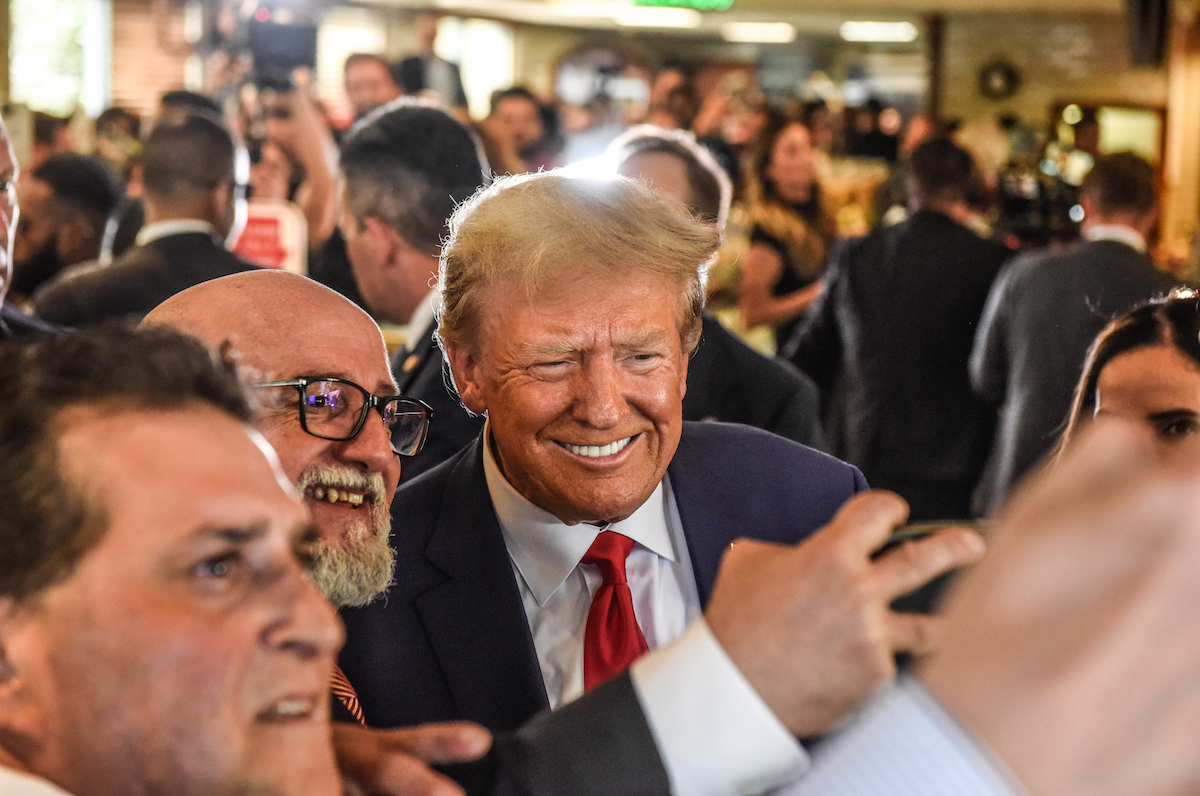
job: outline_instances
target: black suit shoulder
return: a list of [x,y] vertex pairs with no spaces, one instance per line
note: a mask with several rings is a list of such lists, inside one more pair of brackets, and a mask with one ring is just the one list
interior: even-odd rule
[[34,314],[49,322],[67,326],[87,326],[112,318],[122,318],[137,321],[163,301],[186,288],[220,276],[256,269],[255,265],[224,249],[208,233],[198,232],[166,236],[131,249],[108,266],[97,266],[64,274],[37,292],[33,299]]
[[784,360],[768,357],[753,349],[726,328],[716,319],[706,314],[703,318],[703,329],[700,342],[688,365],[687,391],[683,400],[683,418],[690,421],[713,420],[751,425],[817,448],[824,448],[824,437],[820,427],[818,390],[813,380]]

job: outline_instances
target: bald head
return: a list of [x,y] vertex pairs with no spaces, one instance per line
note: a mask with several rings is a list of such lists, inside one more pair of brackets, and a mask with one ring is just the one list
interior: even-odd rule
[[[313,338],[325,339],[331,327],[337,327],[346,345],[365,354],[374,353],[385,364],[387,356],[381,333],[369,315],[338,293],[308,278],[284,271],[260,270],[240,273],[205,282],[178,293],[158,306],[145,317],[142,325],[170,327],[198,338],[211,348],[219,348],[228,343],[242,365],[256,371],[264,378],[285,378],[291,364]],[[318,362],[313,364],[335,367],[337,362]],[[370,391],[384,385],[363,383]]]
[[350,439],[332,440],[310,433],[302,422],[302,411],[319,411],[317,407],[362,406],[362,397],[353,384],[376,396],[396,395],[382,335],[371,317],[339,294],[307,278],[282,271],[259,270],[223,277],[183,290],[147,314],[142,324],[170,327],[198,338],[213,349],[227,346],[254,380],[290,383],[261,390],[265,408],[258,427],[277,452],[285,473],[298,487],[322,537],[314,575],[327,596],[338,605],[363,605],[386,588],[392,577],[392,555],[388,544],[391,497],[399,481],[400,466],[379,412],[366,410],[361,427]]

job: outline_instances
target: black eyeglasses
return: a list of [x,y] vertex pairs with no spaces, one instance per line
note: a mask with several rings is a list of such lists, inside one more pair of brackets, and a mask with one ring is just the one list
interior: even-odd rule
[[321,378],[300,377],[295,379],[265,382],[256,385],[261,388],[274,387],[295,387],[300,394],[299,410],[301,428],[309,434],[327,440],[342,441],[351,439],[357,435],[365,424],[369,411],[373,408],[378,411],[391,438],[392,450],[400,456],[412,456],[420,451],[426,438],[433,409],[421,401],[397,395],[379,397],[351,381],[333,377]]

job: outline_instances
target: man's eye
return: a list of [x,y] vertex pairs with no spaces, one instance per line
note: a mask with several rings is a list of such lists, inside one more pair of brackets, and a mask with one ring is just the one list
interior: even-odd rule
[[220,579],[228,577],[232,572],[237,563],[238,555],[233,553],[228,553],[208,558],[199,563],[196,568],[196,574],[204,578]]

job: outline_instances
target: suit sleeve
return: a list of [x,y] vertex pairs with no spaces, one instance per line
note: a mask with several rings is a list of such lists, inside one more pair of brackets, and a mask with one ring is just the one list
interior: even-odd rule
[[490,757],[495,773],[491,796],[610,796],[617,793],[633,796],[668,796],[670,789],[669,779],[630,677],[626,673],[556,711],[541,713],[514,733],[497,738]]
[[834,251],[825,274],[826,288],[814,304],[807,319],[786,344],[780,353],[813,379],[822,391],[827,391],[835,380],[842,356],[842,343],[836,315],[838,301],[837,296],[845,287],[844,283],[847,277],[846,267],[851,247],[848,242],[842,244]]
[[1009,318],[1012,302],[1011,294],[1014,275],[1013,266],[1009,265],[1003,270],[990,291],[978,326],[973,348],[968,365],[972,387],[977,394],[991,405],[998,406],[1004,403],[1006,397],[1009,366],[1008,356]]

